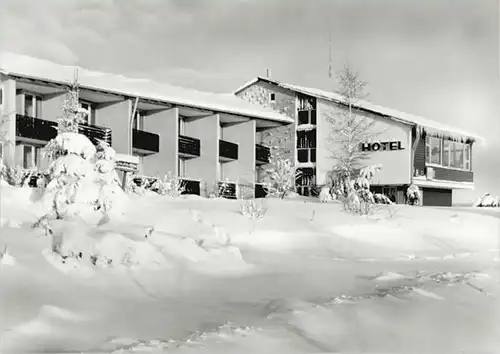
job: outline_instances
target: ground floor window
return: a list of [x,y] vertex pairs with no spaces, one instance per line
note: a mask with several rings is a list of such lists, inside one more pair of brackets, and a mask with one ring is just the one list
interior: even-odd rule
[[18,151],[21,155],[20,158],[22,167],[25,169],[33,169],[39,166],[41,154],[41,147],[34,146],[30,145],[19,145]]
[[296,180],[296,185],[297,193],[304,196],[310,196],[313,188],[316,182],[316,172],[314,168],[297,168],[298,176]]

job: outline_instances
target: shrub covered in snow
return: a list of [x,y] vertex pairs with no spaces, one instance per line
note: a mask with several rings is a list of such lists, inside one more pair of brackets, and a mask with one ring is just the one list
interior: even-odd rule
[[386,196],[377,195],[377,198],[370,190],[370,184],[373,177],[383,167],[380,165],[371,165],[360,169],[357,176],[353,179],[340,176],[334,180],[333,190],[336,198],[342,202],[344,210],[362,215],[368,215],[373,213],[376,209],[376,204],[393,204]]
[[300,177],[300,172],[297,172],[290,159],[286,158],[279,154],[271,155],[270,167],[266,170],[267,178],[267,189],[268,196],[284,199],[289,193],[295,191],[295,183],[298,177]]
[[169,172],[169,173],[165,175],[163,179],[157,178],[151,187],[151,189],[159,194],[175,198],[179,197],[185,190],[185,182],[181,179]]
[[386,196],[386,195],[378,193],[374,193],[373,196],[375,203],[380,204],[384,204],[389,205],[394,203]]
[[473,205],[473,207],[500,207],[500,200],[498,196],[496,197],[491,196],[488,192],[485,195],[479,198],[478,199]]
[[241,205],[241,209],[240,210],[241,214],[247,216],[252,219],[262,219],[265,215],[267,211],[267,207],[265,205],[265,200],[263,197],[258,203],[255,199],[247,200]]
[[326,203],[332,200],[333,198],[331,192],[331,188],[328,186],[323,186],[320,191],[319,196],[320,202],[322,203]]
[[421,196],[419,188],[415,185],[411,184],[407,189],[406,193],[408,204],[413,205],[418,205],[420,204],[422,199]]

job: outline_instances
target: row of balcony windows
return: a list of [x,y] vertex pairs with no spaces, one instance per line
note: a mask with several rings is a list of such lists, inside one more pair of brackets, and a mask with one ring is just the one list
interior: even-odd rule
[[[47,142],[57,136],[57,122],[42,119],[24,115],[16,114],[16,137],[26,139],[42,142]],[[158,134],[144,131],[137,129],[133,129],[132,138],[132,142],[133,148],[150,154],[160,152],[160,138]],[[96,145],[100,140],[112,145],[112,133],[111,129],[90,124],[80,124],[79,129],[80,133],[86,136]],[[194,158],[201,156],[201,140],[183,135],[179,135],[179,155],[185,158]],[[238,144],[219,139],[219,154],[221,159],[228,161],[238,160]],[[270,149],[264,145],[256,144],[255,148],[256,158],[256,164],[262,164],[269,163],[270,153]]]

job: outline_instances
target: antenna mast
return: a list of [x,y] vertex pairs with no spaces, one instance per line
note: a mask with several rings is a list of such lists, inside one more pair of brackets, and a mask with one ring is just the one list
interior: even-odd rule
[[328,72],[329,79],[332,80],[333,75],[332,70],[332,52],[331,33],[331,28],[329,28],[328,48],[329,52],[329,56],[328,61],[329,65]]

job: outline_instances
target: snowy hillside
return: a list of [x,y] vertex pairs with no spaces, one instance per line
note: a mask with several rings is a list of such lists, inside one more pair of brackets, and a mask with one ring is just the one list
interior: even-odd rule
[[[0,353],[212,353],[412,352],[421,353],[495,352],[500,346],[500,323],[497,315],[499,290],[498,281],[500,218],[463,211],[403,206],[384,206],[375,216],[364,218],[347,214],[334,202],[320,204],[312,199],[264,200],[267,211],[260,220],[240,213],[242,202],[191,196],[176,199],[158,196],[130,196],[109,222],[99,224],[83,217],[54,221],[51,233],[61,236],[63,245],[96,253],[109,261],[95,264],[85,257],[68,258],[64,263],[51,253],[51,237],[43,227],[31,228],[38,215],[32,189],[2,185],[0,191],[1,221],[0,250],[2,257],[0,268]],[[74,244],[85,238],[88,244]]]

